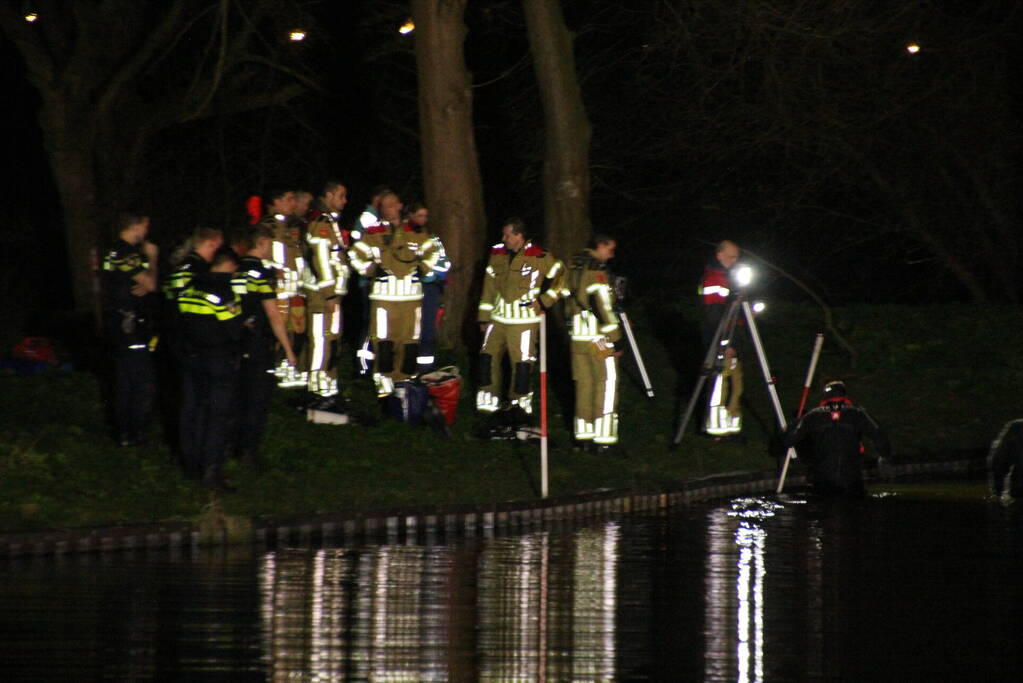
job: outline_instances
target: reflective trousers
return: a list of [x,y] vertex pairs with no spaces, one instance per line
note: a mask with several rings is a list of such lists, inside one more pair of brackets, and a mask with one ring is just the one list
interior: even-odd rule
[[511,324],[491,321],[486,327],[480,357],[480,385],[477,395],[477,411],[491,413],[500,409],[500,394],[503,380],[502,361],[506,352],[509,357],[512,369],[512,377],[508,393],[509,402],[529,414],[533,413],[532,403],[533,393],[531,385],[532,368],[537,359],[539,323]]
[[591,440],[599,444],[615,444],[618,439],[618,359],[613,355],[602,353],[592,341],[573,340],[572,345],[572,373],[575,386],[575,408],[573,428],[575,438],[580,441]]
[[303,364],[308,372],[307,388],[312,393],[326,397],[336,395],[338,391],[336,363],[333,357],[336,342],[340,338],[342,326],[341,296],[326,297],[315,293],[306,297],[307,334],[308,342]]
[[417,369],[418,343],[421,331],[421,304],[420,300],[410,301],[398,301],[372,300],[370,315],[370,338],[373,348],[373,377],[377,390],[378,396],[387,396],[393,393],[395,383],[415,376]]

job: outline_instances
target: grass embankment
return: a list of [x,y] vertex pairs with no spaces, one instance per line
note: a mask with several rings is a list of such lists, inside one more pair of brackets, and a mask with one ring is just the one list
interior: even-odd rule
[[[339,427],[310,424],[287,408],[279,394],[262,448],[266,466],[256,473],[230,462],[227,471],[238,492],[220,497],[223,512],[243,515],[308,513],[349,509],[518,500],[539,497],[538,448],[524,444],[481,441],[474,437],[473,386],[467,377],[452,438],[445,439],[428,430],[381,419],[374,424]],[[835,342],[826,340],[817,378],[845,377],[852,393],[890,432],[898,460],[986,447],[1003,422],[1018,415],[1016,389],[1023,381],[1023,359],[1003,340],[1016,338],[1021,319],[1012,308],[943,307],[858,307],[836,311],[839,328],[860,354],[855,366]],[[0,376],[0,531],[10,531],[195,518],[210,501],[210,493],[179,475],[157,426],[152,446],[120,449],[109,440],[99,381],[90,373],[72,372],[28,377]],[[746,445],[716,443],[696,435],[692,425],[679,451],[669,449],[680,408],[691,392],[693,370],[700,357],[695,308],[681,307],[673,311],[634,310],[637,332],[658,398],[648,402],[633,382],[622,381],[621,434],[627,457],[601,457],[572,451],[557,395],[553,398],[550,485],[552,496],[609,488],[657,489],[662,484],[713,473],[773,466],[766,452],[775,423],[763,379],[749,343],[746,349]],[[761,316],[758,323],[786,413],[795,411],[820,314],[814,307],[778,305]],[[378,415],[369,385],[349,382],[347,390],[357,413],[371,423]],[[562,373],[554,372],[553,384],[569,390]]]

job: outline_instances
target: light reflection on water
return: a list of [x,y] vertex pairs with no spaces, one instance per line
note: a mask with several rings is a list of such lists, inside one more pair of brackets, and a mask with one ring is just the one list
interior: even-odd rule
[[6,678],[182,678],[230,672],[232,679],[412,681],[809,680],[954,680],[959,673],[978,680],[1017,671],[1023,549],[1019,511],[979,501],[940,503],[895,498],[827,505],[816,501],[743,498],[646,517],[629,517],[508,537],[434,545],[393,544],[321,549],[211,550],[196,553],[123,553],[8,562],[0,568],[0,651]]

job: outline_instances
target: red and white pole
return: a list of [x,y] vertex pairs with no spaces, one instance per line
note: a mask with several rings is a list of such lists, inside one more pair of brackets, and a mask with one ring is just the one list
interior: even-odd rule
[[803,391],[795,419],[799,419],[803,414],[810,390],[815,372],[817,363],[822,347],[824,336],[821,332],[816,335],[812,357],[805,381]]
[[[803,414],[812,383],[823,342],[824,335],[819,332],[816,336],[810,363],[806,377],[800,402],[796,416],[796,420],[800,419]],[[782,493],[789,465],[791,460],[794,456],[794,448],[788,448],[776,491],[777,494]]]

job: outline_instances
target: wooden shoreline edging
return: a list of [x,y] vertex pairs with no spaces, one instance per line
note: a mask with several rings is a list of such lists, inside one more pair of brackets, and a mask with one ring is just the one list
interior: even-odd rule
[[[210,511],[199,520],[54,531],[0,534],[0,557],[51,556],[100,551],[198,548],[202,546],[250,543],[260,547],[338,545],[367,542],[427,544],[448,539],[503,536],[574,522],[632,513],[653,512],[680,505],[744,494],[773,494],[778,479],[774,469],[713,475],[670,486],[658,493],[639,493],[621,490],[609,490],[542,500],[387,510],[350,511],[282,517],[238,517]],[[885,465],[881,470],[879,479],[886,480],[930,475],[977,474],[987,469],[985,458]],[[805,474],[788,477],[789,488],[806,485]]]

